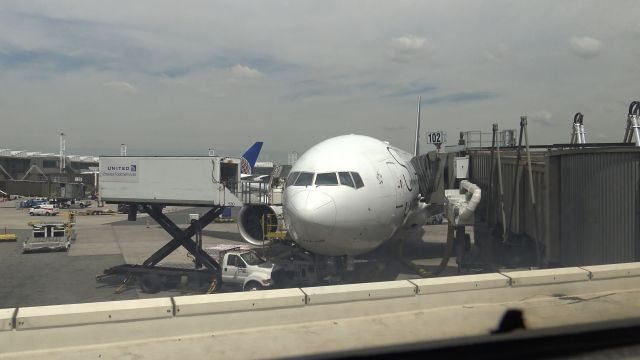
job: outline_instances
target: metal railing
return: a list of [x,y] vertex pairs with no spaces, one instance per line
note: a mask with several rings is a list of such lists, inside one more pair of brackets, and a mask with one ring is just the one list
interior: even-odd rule
[[[492,146],[493,133],[489,132],[473,131],[460,132],[460,139],[462,143],[459,145],[463,145],[467,148],[487,147]],[[511,147],[516,145],[516,129],[507,129],[498,132],[497,140],[499,147]]]

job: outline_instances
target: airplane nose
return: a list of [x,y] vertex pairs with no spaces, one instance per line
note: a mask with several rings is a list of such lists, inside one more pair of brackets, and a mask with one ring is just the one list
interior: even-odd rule
[[333,199],[328,195],[318,191],[310,190],[295,194],[286,202],[287,208],[285,212],[289,217],[288,221],[291,228],[294,239],[304,241],[319,241],[326,240],[332,232],[335,225],[336,217],[336,208]]

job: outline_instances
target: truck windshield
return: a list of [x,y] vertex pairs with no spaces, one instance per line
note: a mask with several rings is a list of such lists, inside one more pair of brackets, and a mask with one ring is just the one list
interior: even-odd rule
[[241,255],[242,259],[249,265],[258,265],[264,262],[265,261],[256,254],[252,252],[247,252],[242,254]]

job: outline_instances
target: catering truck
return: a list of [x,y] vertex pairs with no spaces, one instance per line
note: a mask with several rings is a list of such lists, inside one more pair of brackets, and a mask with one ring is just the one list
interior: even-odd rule
[[273,279],[273,274],[280,271],[278,267],[273,263],[263,259],[254,251],[249,246],[225,245],[219,245],[203,249],[220,264],[222,269],[221,274],[223,285],[227,285],[238,288],[242,288],[245,291],[253,291],[273,287],[275,283]]

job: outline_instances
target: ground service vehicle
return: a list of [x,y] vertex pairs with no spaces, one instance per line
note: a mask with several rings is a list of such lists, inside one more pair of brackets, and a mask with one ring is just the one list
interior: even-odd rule
[[40,205],[37,205],[29,209],[29,214],[32,216],[38,215],[53,216],[57,215],[60,212],[57,208],[52,205],[44,204]]
[[16,208],[29,208],[33,207],[37,205],[46,204],[48,200],[44,199],[25,199],[27,200],[23,200],[17,204]]
[[60,200],[59,199],[58,204],[60,208],[78,208],[82,209],[88,207],[92,205],[92,201],[90,200],[77,200],[73,199],[71,200]]
[[71,245],[71,242],[76,239],[76,234],[73,221],[71,220],[67,222],[61,221],[49,222],[31,223],[32,229],[32,234],[23,244],[23,253],[38,251],[67,251]]
[[246,291],[254,291],[274,286],[273,274],[280,269],[274,264],[263,259],[247,246],[225,245],[219,245],[217,246],[204,249],[210,256],[217,260],[221,267],[221,277],[224,284],[239,287]]

